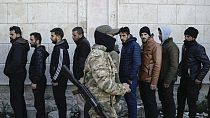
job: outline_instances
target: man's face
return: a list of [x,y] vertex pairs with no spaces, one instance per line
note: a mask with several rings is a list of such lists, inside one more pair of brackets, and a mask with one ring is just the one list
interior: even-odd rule
[[55,32],[51,32],[51,37],[50,38],[53,44],[56,44],[59,37],[56,35],[55,36]]
[[12,30],[10,32],[10,42],[11,42],[16,39],[19,35],[14,32],[16,31]]
[[143,43],[144,43],[148,41],[150,37],[147,33],[142,33],[140,34],[140,38],[141,38]]
[[188,41],[192,41],[196,39],[194,38],[193,37],[189,35],[185,35],[185,40]]
[[37,46],[37,42],[33,35],[31,36],[30,37],[30,43],[31,47],[36,47]]
[[162,33],[159,29],[158,31],[158,36],[160,41],[162,42]]
[[82,34],[80,34],[76,31],[73,31],[72,34],[72,38],[74,41],[75,42],[79,40],[82,36]]
[[124,43],[128,40],[129,36],[127,33],[122,32],[121,31],[119,35],[122,42],[123,43]]

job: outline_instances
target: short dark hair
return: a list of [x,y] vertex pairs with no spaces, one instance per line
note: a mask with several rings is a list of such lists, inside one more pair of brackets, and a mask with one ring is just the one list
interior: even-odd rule
[[130,29],[127,27],[122,27],[121,29],[120,27],[119,33],[122,32],[123,33],[130,34]]
[[22,33],[20,27],[16,26],[13,26],[9,28],[9,32],[10,31],[14,30],[16,34],[18,34],[22,35]]
[[35,40],[39,40],[40,45],[42,40],[41,34],[37,32],[34,32],[29,35],[32,36],[33,35],[35,39]]
[[56,36],[57,35],[60,36],[62,40],[63,36],[64,38],[64,33],[62,29],[60,28],[55,28],[53,29],[49,32],[54,32]]
[[72,29],[72,32],[77,31],[79,35],[80,34],[84,35],[84,32],[82,27],[76,27]]
[[161,32],[161,29],[159,27],[158,30],[159,31]]

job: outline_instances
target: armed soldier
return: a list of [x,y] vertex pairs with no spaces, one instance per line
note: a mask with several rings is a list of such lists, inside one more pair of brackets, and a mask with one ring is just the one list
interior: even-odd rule
[[[102,25],[102,26],[97,27],[94,34],[95,40],[95,44],[93,45],[92,50],[88,56],[86,60],[84,72],[84,83],[96,98],[97,101],[103,106],[104,110],[108,116],[110,118],[117,118],[117,115],[114,107],[115,103],[115,95],[124,95],[126,92],[130,92],[129,84],[125,83],[121,84],[115,82],[115,73],[117,73],[117,69],[109,53],[110,52],[114,50],[114,48],[116,40],[113,36],[120,31],[118,30],[120,29],[112,29],[110,26],[106,25]],[[93,118],[99,118],[102,116],[100,116],[95,112],[93,108],[91,108],[89,112],[90,117]]]

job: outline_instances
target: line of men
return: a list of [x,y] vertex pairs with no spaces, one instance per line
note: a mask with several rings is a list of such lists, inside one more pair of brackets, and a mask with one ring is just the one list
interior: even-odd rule
[[[158,28],[158,34],[161,44],[158,44],[154,39],[147,26],[142,27],[139,32],[139,35],[142,40],[142,47],[136,42],[137,38],[133,37],[128,27],[123,27],[119,29],[114,29],[107,25],[102,25],[97,27],[94,33],[95,43],[91,49],[89,41],[84,36],[84,30],[80,27],[75,27],[72,31],[72,38],[77,46],[74,53],[73,62],[73,73],[76,78],[89,88],[89,89],[103,107],[105,111],[110,118],[117,118],[117,114],[119,107],[120,96],[124,96],[128,109],[128,118],[137,118],[137,108],[136,89],[139,84],[140,95],[144,105],[146,118],[158,118],[158,111],[155,94],[158,89],[159,98],[162,104],[163,114],[165,118],[183,118],[186,99],[189,107],[189,118],[195,118],[196,114],[196,102],[198,99],[199,91],[202,85],[202,81],[209,70],[210,66],[210,62],[203,46],[197,43],[196,39],[199,31],[193,27],[187,28],[184,33],[185,38],[182,50],[181,62],[179,64],[179,49],[170,36],[172,30],[167,26],[162,26]],[[10,97],[10,101],[16,118],[27,118],[26,107],[24,96],[24,82],[26,78],[26,73],[27,53],[29,50],[29,42],[21,37],[22,33],[19,26],[12,26],[10,29],[10,41],[12,45],[7,57],[4,70],[4,74],[9,77]],[[68,79],[62,72],[62,65],[70,66],[70,60],[68,51],[69,47],[66,39],[63,39],[64,33],[61,28],[55,28],[50,31],[52,44],[55,44],[51,55],[50,68],[50,75],[52,82],[53,93],[58,110],[59,118],[66,118],[66,113],[67,109],[65,93]],[[41,45],[42,38],[40,33],[35,32],[30,34],[30,43],[35,49],[31,58],[29,70],[29,78],[32,82],[31,86],[34,94],[34,105],[37,111],[36,118],[45,118],[45,103],[44,96],[46,84],[45,69],[46,71],[46,60],[49,55],[45,48],[45,46]],[[81,118],[100,118],[88,102],[82,99],[81,95],[76,95],[80,111]],[[177,100],[178,104],[176,117],[176,108],[173,95],[174,84],[178,74],[181,78],[177,94]],[[122,44],[121,55],[119,60],[119,51],[116,46],[114,36],[119,34]]]

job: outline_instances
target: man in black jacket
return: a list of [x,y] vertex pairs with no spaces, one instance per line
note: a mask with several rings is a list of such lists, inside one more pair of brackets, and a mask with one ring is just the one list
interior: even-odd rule
[[196,114],[196,102],[198,99],[199,92],[201,88],[202,82],[202,81],[209,70],[210,66],[210,62],[204,47],[196,42],[196,39],[198,34],[198,30],[193,27],[188,27],[185,31],[184,33],[185,37],[184,44],[182,48],[182,58],[178,68],[178,73],[181,78],[180,81],[180,86],[178,87],[177,96],[178,107],[177,110],[177,118],[183,118],[183,114],[186,100],[189,108],[189,117],[191,118],[195,118]]
[[29,79],[30,79],[32,83],[31,85],[34,95],[34,105],[37,111],[36,116],[36,118],[45,118],[45,103],[44,96],[46,85],[46,78],[45,74],[46,66],[46,59],[49,55],[50,54],[46,51],[45,46],[41,45],[42,38],[40,34],[40,33],[35,32],[30,34],[30,41],[31,47],[34,47],[35,49],[32,55],[30,63],[29,72]]
[[20,27],[16,26],[13,26],[9,28],[10,34],[10,42],[12,43],[12,47],[11,47],[7,57],[4,70],[4,74],[9,78],[10,96],[10,99],[11,105],[14,111],[15,117],[16,118],[27,118],[26,103],[25,104],[24,93],[24,80],[25,82],[27,72],[25,67],[27,62],[27,55],[30,48],[29,49],[29,45],[28,41],[22,38],[22,33]]
[[70,62],[68,50],[69,46],[66,40],[67,39],[62,39],[64,35],[64,33],[62,29],[60,28],[55,28],[50,31],[51,33],[51,40],[54,45],[55,43],[51,57],[50,68],[50,74],[52,81],[53,91],[55,102],[57,106],[59,115],[59,118],[66,118],[67,107],[66,102],[65,90],[66,90],[68,78],[67,79],[62,71],[62,66],[65,65],[69,68],[70,66]]
[[[82,28],[83,27],[75,27],[74,29],[73,27],[72,34],[72,38],[74,42],[75,42],[77,46],[74,53],[73,64],[73,73],[76,79],[79,80],[83,77],[84,73],[83,73],[85,62],[86,59],[91,50],[89,41],[84,37],[84,32]],[[77,98],[78,105],[80,109],[80,118],[88,117],[88,110],[85,111],[85,115],[84,112],[84,103],[85,101],[83,100],[81,95],[79,94],[78,93]],[[90,105],[86,103],[87,108]]]

